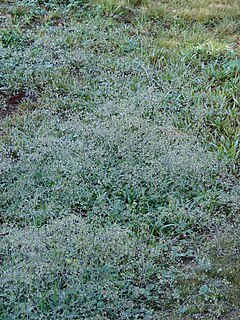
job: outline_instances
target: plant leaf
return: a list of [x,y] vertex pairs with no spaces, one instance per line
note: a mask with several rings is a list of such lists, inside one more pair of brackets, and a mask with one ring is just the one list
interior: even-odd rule
[[205,284],[201,286],[199,290],[199,294],[206,294],[208,291],[208,286]]

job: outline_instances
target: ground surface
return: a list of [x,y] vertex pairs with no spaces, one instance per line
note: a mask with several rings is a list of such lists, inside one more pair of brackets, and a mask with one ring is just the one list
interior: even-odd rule
[[121,0],[69,1],[0,1],[0,69],[1,183],[0,202],[1,224],[1,286],[0,319],[240,319],[240,231],[239,224],[240,202],[240,159],[239,136],[240,132],[239,87],[239,2],[234,0],[162,1]]

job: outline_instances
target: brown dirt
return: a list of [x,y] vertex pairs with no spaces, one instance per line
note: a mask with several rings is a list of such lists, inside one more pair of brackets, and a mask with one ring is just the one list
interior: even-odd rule
[[23,93],[21,92],[22,93],[12,96],[13,95],[8,95],[4,93],[0,93],[0,120],[8,116],[10,116],[19,111],[18,106],[21,102],[23,98]]
[[24,101],[28,100],[32,101],[36,101],[36,97],[34,94],[25,92],[26,91],[19,91],[18,93],[13,95],[14,94],[1,93],[0,91],[0,120],[8,116],[12,116],[20,111],[18,106]]

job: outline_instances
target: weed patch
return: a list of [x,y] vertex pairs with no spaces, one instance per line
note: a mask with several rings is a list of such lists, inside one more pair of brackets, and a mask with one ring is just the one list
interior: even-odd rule
[[153,319],[237,319],[239,315],[239,190],[240,153],[239,148],[239,69],[238,26],[239,6],[237,1],[127,1],[109,0],[89,1],[6,1],[1,2],[0,29],[0,110],[1,124],[0,161],[1,283],[2,300],[0,306],[0,319]]

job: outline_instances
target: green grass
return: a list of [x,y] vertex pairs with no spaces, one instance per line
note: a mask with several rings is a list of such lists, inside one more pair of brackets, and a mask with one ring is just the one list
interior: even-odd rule
[[1,282],[0,319],[8,319],[233,319],[240,318],[240,232],[239,228],[240,198],[240,172],[239,45],[239,1],[120,1],[116,0],[76,1],[53,1],[2,1],[0,5],[0,87],[1,167],[0,196]]

